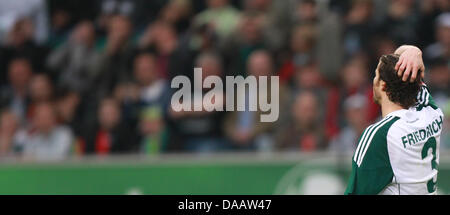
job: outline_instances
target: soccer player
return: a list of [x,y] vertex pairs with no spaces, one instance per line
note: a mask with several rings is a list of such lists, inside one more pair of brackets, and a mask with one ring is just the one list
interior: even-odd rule
[[440,138],[444,118],[443,113],[435,104],[426,86],[422,80],[425,70],[422,58],[422,52],[417,47],[404,45],[397,49],[394,54],[382,56],[377,67],[373,85],[374,101],[381,106],[383,120],[367,127],[361,136],[356,150],[352,159],[352,171],[347,189],[344,194],[351,195],[355,194],[372,195],[380,194],[385,195],[404,195],[408,194],[417,195],[436,194],[436,183],[438,171]]

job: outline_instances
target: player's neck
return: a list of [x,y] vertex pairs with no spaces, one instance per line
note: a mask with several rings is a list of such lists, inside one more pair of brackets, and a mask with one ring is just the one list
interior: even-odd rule
[[403,107],[397,104],[392,102],[388,99],[384,99],[381,103],[381,108],[382,116],[383,118],[387,116],[389,114],[395,111],[401,110],[404,109]]

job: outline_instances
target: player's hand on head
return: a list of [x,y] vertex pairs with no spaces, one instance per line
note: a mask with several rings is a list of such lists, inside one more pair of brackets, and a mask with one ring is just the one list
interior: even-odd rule
[[403,78],[401,79],[406,82],[411,74],[410,82],[414,82],[418,77],[420,72],[420,78],[424,78],[424,74],[425,68],[422,57],[422,52],[417,48],[409,48],[403,52],[400,56],[395,68],[398,72],[398,76]]

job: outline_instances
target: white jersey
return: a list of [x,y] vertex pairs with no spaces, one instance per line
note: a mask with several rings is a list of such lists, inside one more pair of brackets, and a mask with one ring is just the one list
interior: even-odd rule
[[406,194],[420,195],[435,194],[438,170],[439,156],[440,137],[443,125],[444,117],[443,113],[435,104],[426,87],[423,86],[418,96],[418,105],[409,109],[405,109],[393,112],[384,117],[382,120],[370,126],[363,132],[353,158],[352,173],[346,194],[370,194],[401,195]]

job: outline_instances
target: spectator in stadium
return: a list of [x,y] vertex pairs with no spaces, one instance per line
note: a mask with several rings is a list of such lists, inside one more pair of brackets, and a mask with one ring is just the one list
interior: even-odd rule
[[429,78],[429,87],[433,97],[433,99],[439,107],[443,107],[449,101],[450,95],[450,64],[445,59],[439,58],[432,61],[430,67],[428,78]]
[[267,48],[271,50],[282,51],[285,47],[285,43],[289,33],[291,25],[289,27],[291,15],[290,11],[292,10],[288,1],[283,2],[274,0],[245,0],[243,4],[243,13],[254,12],[263,14],[266,24],[266,26],[264,30],[265,40],[268,46]]
[[289,59],[288,57],[285,63],[284,61],[279,72],[280,77],[281,81],[285,82],[292,81],[296,68],[301,67],[307,64],[312,61],[315,57],[316,41],[317,37],[317,33],[314,25],[308,24],[302,24],[304,25],[299,25],[294,28],[290,37],[289,50]]
[[139,86],[140,91],[139,96],[140,101],[145,105],[158,104],[162,104],[168,97],[167,93],[169,90],[169,86],[166,80],[158,73],[156,57],[153,54],[146,52],[140,54],[135,58],[134,63],[134,76]]
[[160,15],[160,20],[173,26],[177,34],[180,35],[186,32],[190,28],[192,15],[192,6],[190,0],[170,0],[162,9]]
[[94,89],[100,97],[104,97],[110,94],[118,83],[131,79],[129,72],[132,58],[133,50],[130,40],[130,38],[132,31],[132,25],[128,17],[119,15],[112,17],[108,23],[106,45],[98,58],[94,64],[95,66],[94,70],[96,75],[95,82],[96,83]]
[[162,108],[155,106],[150,106],[144,108],[141,112],[139,127],[141,137],[140,149],[141,153],[150,155],[162,153],[166,151],[167,149],[168,134],[169,134],[165,124],[163,112]]
[[326,4],[326,2],[314,0],[301,0],[297,1],[291,1],[287,10],[281,12],[287,13],[285,11],[293,11],[289,20],[287,30],[290,31],[294,26],[306,24],[313,25],[317,33],[316,39],[317,43],[315,49],[315,57],[319,62],[319,71],[328,79],[333,80],[337,78],[337,74],[336,71],[340,68],[344,49],[342,44],[343,26],[342,22],[340,22],[341,18],[337,14],[330,10]]
[[247,76],[246,71],[246,64],[250,55],[251,55],[253,51],[260,49],[264,49],[267,47],[264,36],[263,32],[266,23],[264,19],[263,14],[256,12],[248,12],[243,14],[242,14],[238,24],[237,29],[225,42],[222,48],[222,52],[225,56],[225,60],[228,64],[228,75],[236,75]]
[[437,41],[426,48],[424,52],[424,57],[429,61],[431,61],[437,58],[443,58],[447,60],[448,61],[450,61],[450,12],[446,12],[448,13],[443,13],[436,18],[436,37]]
[[40,103],[45,102],[52,102],[54,98],[53,95],[54,91],[52,82],[51,81],[46,74],[35,74],[31,79],[29,89],[29,94],[30,102],[28,106],[27,114],[27,118],[29,119],[33,118],[35,113],[35,109]]
[[158,72],[157,62],[154,54],[149,52],[142,52],[137,55],[134,60],[133,73],[136,84],[130,83],[123,89],[121,94],[124,111],[123,117],[129,122],[136,123],[136,129],[140,135],[139,152],[146,154],[157,154],[166,150],[167,144],[167,139],[168,135],[165,123],[163,110],[167,107],[167,103],[170,102],[170,89],[168,83]]
[[314,22],[318,21],[319,17],[319,8],[317,4],[319,4],[314,0],[301,0],[296,2],[295,1],[294,12],[294,20],[299,23],[303,23]]
[[[248,90],[242,89],[238,89],[235,93],[235,99],[239,98],[236,94],[244,94],[244,96],[246,107],[245,111],[237,111],[229,113],[225,121],[225,130],[228,137],[233,142],[235,149],[249,149],[264,150],[273,148],[272,143],[273,143],[272,134],[275,125],[272,123],[261,122],[260,117],[261,114],[268,114],[260,110],[253,112],[249,110],[249,102],[252,97],[258,97],[270,101],[271,96],[269,92],[271,92],[270,78],[268,78],[267,97],[260,97],[259,92],[259,88],[262,86],[258,86],[258,90],[256,95],[252,95]],[[272,57],[268,51],[258,50],[250,55],[247,65],[247,73],[252,76],[255,76],[258,80],[260,76],[264,76],[271,77],[274,73],[274,63]],[[280,92],[280,97],[284,96],[283,92]],[[236,100],[234,104],[238,104]]]
[[[7,70],[6,66],[10,63],[10,61],[18,57],[27,58],[30,62],[34,69],[39,71],[43,71],[45,59],[48,51],[46,47],[37,43],[33,39],[33,33],[36,31],[33,21],[26,17],[16,21],[12,29],[8,33],[5,43],[0,46],[0,71],[5,71]],[[2,74],[1,77],[4,78],[0,80],[0,84],[4,84],[3,81],[6,80],[6,74]]]
[[74,137],[72,152],[73,156],[79,156],[83,155],[83,148],[85,143],[83,137],[84,132],[90,127],[85,125],[89,124],[84,121],[85,120],[93,121],[90,119],[85,119],[86,110],[83,109],[82,100],[81,96],[76,92],[66,88],[58,88],[56,94],[54,105],[57,112],[58,120],[60,124],[69,127],[73,133]]
[[35,113],[32,119],[31,127],[21,132],[18,136],[16,141],[19,147],[23,148],[22,152],[25,159],[48,160],[59,160],[68,158],[74,138],[70,129],[59,124],[57,120],[57,115],[52,103],[46,102],[42,102],[35,106]]
[[44,74],[36,74],[31,78],[30,85],[30,98],[32,103],[48,102],[52,101],[54,91],[52,83],[48,76]]
[[236,28],[238,24],[239,18],[239,11],[229,4],[229,0],[207,0],[207,6],[208,8],[194,17],[193,25],[195,26],[210,25],[218,35],[220,39],[224,39],[232,33]]
[[270,8],[272,5],[272,1],[274,0],[244,0],[243,3],[244,4],[243,9],[245,11],[258,11],[264,13],[270,13]]
[[[318,62],[314,59],[307,59],[301,64],[295,66],[295,72],[292,78],[294,82],[291,89],[295,95],[304,91],[308,91],[314,94],[319,104],[326,104],[328,105],[321,106],[316,110],[318,113],[318,117],[320,121],[328,121],[330,116],[326,114],[329,107],[329,99],[332,94],[327,84],[322,75],[319,71],[319,67]],[[326,140],[335,134],[329,124],[324,124],[325,128],[327,132]]]
[[374,6],[372,0],[355,0],[352,4],[350,9],[346,15],[345,18],[344,43],[345,53],[351,56],[352,55],[363,50],[367,50],[370,41],[375,32],[375,23],[372,18],[373,8]]
[[125,16],[129,17],[131,22],[135,25],[136,29],[141,30],[150,22],[154,21],[157,17],[159,12],[166,3],[166,1],[156,0],[149,1],[147,0],[98,0],[94,1],[99,11],[98,12],[97,22],[100,28],[108,28],[109,22],[114,16],[118,15]]
[[9,65],[8,74],[9,84],[1,89],[1,107],[9,109],[17,116],[21,124],[26,122],[26,116],[28,109],[29,101],[29,86],[33,72],[32,67],[28,59],[24,58],[14,58]]
[[418,13],[415,12],[414,8],[415,0],[393,0],[389,1],[389,5],[387,11],[387,15],[377,30],[379,32],[385,32],[389,37],[393,39],[396,44],[413,44],[417,42],[419,38],[416,33],[418,24]]
[[170,102],[170,88],[168,82],[160,76],[157,71],[157,66],[155,54],[148,52],[143,52],[136,55],[133,64],[133,68],[134,82],[121,83],[116,87],[115,94],[116,99],[123,105],[123,119],[130,122],[133,125],[137,126],[139,119],[138,119],[142,114],[141,112],[148,108],[153,107],[159,109],[163,109],[167,102]]
[[114,90],[112,97],[118,102],[121,107],[121,117],[123,122],[128,122],[129,126],[136,127],[141,109],[144,104],[140,97],[140,89],[138,84],[134,82],[130,81],[118,83]]
[[317,97],[314,93],[307,91],[302,91],[295,97],[295,101],[291,108],[291,119],[289,123],[284,124],[283,129],[279,129],[281,133],[277,134],[278,138],[277,145],[278,150],[285,151],[287,150],[292,151],[310,152],[326,148],[326,142],[323,127],[320,121],[319,114],[319,105]]
[[93,23],[89,21],[83,21],[76,25],[75,29],[72,32],[69,39],[59,47],[52,51],[47,58],[47,66],[53,73],[57,82],[57,87],[64,87],[83,94],[87,91],[92,84],[92,80],[95,72],[93,71],[95,60],[99,55],[94,46],[95,40],[95,31]]
[[103,155],[116,154],[136,153],[138,149],[137,145],[139,141],[135,130],[131,127],[122,119],[122,115],[120,105],[115,99],[109,98],[104,98],[100,103],[97,116],[97,122],[94,128],[89,129],[85,139],[86,144],[84,148],[84,153],[89,154]]
[[[296,64],[292,64],[292,68],[293,72],[292,76],[293,77],[286,79],[290,81],[291,90],[294,95],[300,93],[304,91],[308,91],[315,94],[316,99],[318,99],[318,103],[327,105],[320,106],[317,111],[318,115],[320,121],[329,121],[335,115],[327,112],[335,109],[329,108],[331,96],[333,95],[333,93],[331,85],[327,81],[322,73],[320,73],[320,67],[319,63],[317,59],[310,57],[305,57],[302,61],[298,60]],[[333,126],[333,124],[324,124],[325,128],[326,134],[325,140],[328,140],[339,131]],[[283,73],[290,70],[281,70]],[[279,122],[282,123],[287,123],[285,122]]]
[[176,76],[181,75],[187,76],[191,80],[193,80],[193,68],[195,67],[195,63],[196,59],[200,53],[211,52],[217,52],[220,48],[217,36],[212,28],[208,26],[196,26],[192,25],[190,30],[183,35],[179,37],[179,39],[177,47],[172,54],[170,58],[169,69],[169,78],[172,79]]
[[8,110],[4,111],[0,114],[0,157],[5,156],[9,156],[14,154],[14,141],[15,135],[19,128],[19,122],[15,114],[11,112]]
[[[248,0],[244,8],[246,12],[253,11],[264,13],[267,19],[267,29],[266,33],[267,39],[271,45],[270,49],[278,50],[278,47],[282,52],[285,47],[289,37],[292,33],[292,29],[299,25],[306,24],[314,24],[318,19],[318,8],[315,0],[300,0],[288,1]],[[271,10],[267,10],[268,6]]]
[[356,148],[358,142],[357,142],[362,133],[369,123],[368,122],[366,117],[367,115],[367,99],[365,95],[356,94],[346,98],[343,105],[345,117],[345,124],[338,135],[330,142],[329,149],[334,151],[347,152],[353,152]]
[[31,21],[34,27],[34,31],[30,32],[32,37],[34,41],[40,44],[45,43],[47,40],[49,27],[48,25],[47,2],[44,0],[17,0],[13,1],[0,1],[0,18],[3,22],[0,28],[0,39],[3,43],[8,39],[5,39],[8,32],[11,32],[14,27],[15,23],[22,18],[27,17]]
[[70,128],[73,132],[77,139],[81,135],[83,127],[82,121],[82,117],[80,117],[80,111],[81,113],[80,106],[81,100],[80,96],[77,92],[62,88],[63,89],[59,88],[55,100],[55,108],[57,112],[59,122],[64,125]]
[[[202,153],[218,152],[227,149],[228,145],[224,140],[223,128],[224,112],[214,110],[209,112],[204,109],[201,111],[174,111],[170,105],[168,108],[168,123],[171,129],[170,142],[171,148],[180,148],[185,151],[189,152]],[[210,76],[218,76],[222,78],[224,74],[222,61],[219,55],[209,52],[200,54],[196,61],[196,68],[202,68],[202,80]],[[217,91],[214,100],[213,106],[224,106],[224,102],[225,96],[223,91]],[[203,88],[203,95],[214,89]],[[192,103],[201,101],[196,101],[192,96]]]
[[[384,55],[394,53],[397,47],[397,46],[394,41],[390,38],[383,34],[373,36],[368,51],[370,55],[370,71],[375,71],[378,65],[380,57]],[[375,75],[373,74],[370,76],[372,77]]]
[[437,17],[443,13],[450,11],[450,2],[447,0],[421,0],[420,3],[420,11],[416,11],[420,14],[420,19],[419,21],[417,33],[420,39],[419,43],[420,47],[426,47],[435,42],[435,37],[437,30],[435,21]]
[[357,94],[365,95],[367,102],[368,111],[365,117],[366,121],[372,122],[379,116],[379,107],[373,101],[373,91],[369,80],[369,76],[367,58],[365,54],[359,54],[348,60],[347,62],[341,71],[341,80],[339,88],[332,90],[328,98],[327,105],[326,121],[327,127],[327,134],[329,138],[333,138],[344,124],[344,119],[343,104],[344,100],[350,96]]
[[322,75],[319,71],[319,67],[317,61],[314,59],[306,59],[305,62],[300,62],[302,63],[295,67],[295,72],[292,78],[294,82],[293,85],[293,89],[297,91],[306,90],[310,90],[315,91],[318,93],[325,89],[325,83],[324,79]]
[[34,28],[32,20],[28,18],[17,19],[16,21],[10,30],[4,40],[4,45],[17,49],[24,47],[28,45],[35,46],[34,41],[32,41],[33,37]]
[[156,54],[155,57],[156,71],[159,77],[166,79],[169,79],[169,64],[174,62],[170,61],[172,53],[174,52],[178,45],[178,39],[174,28],[170,24],[159,21],[155,21],[149,25],[144,35],[140,38],[139,45],[139,50],[154,50]]
[[48,8],[48,14],[50,18],[49,23],[50,24],[49,35],[47,45],[53,49],[58,47],[68,39],[74,27],[75,26],[88,20],[93,21],[97,14],[98,9],[97,5],[98,1],[89,1],[67,0],[63,1],[55,0],[47,0]]

